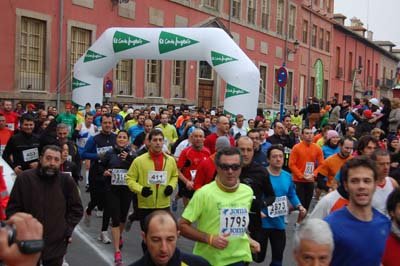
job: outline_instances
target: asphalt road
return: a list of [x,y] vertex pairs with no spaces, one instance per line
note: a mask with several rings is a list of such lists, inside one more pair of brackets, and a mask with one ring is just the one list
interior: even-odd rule
[[[73,241],[68,250],[66,259],[70,266],[91,266],[114,265],[114,253],[112,244],[104,244],[97,240],[100,233],[102,219],[95,217],[94,212],[91,219],[91,225],[89,228],[84,225],[82,220],[80,224],[75,229],[73,237]],[[122,256],[124,265],[128,265],[138,259],[142,256],[140,232],[140,227],[138,222],[134,222],[130,232],[123,232],[124,246],[122,250]],[[289,217],[288,224],[286,232],[287,236],[283,265],[294,265],[292,253],[292,242],[296,213],[292,213]],[[181,250],[191,253],[194,242],[181,236],[178,241],[178,246]],[[84,185],[81,182],[82,200],[85,207],[89,200],[89,193],[85,193]],[[253,263],[250,265],[269,265],[271,258],[271,250],[268,249],[266,260],[262,263]],[[178,218],[182,211],[182,203],[180,200],[178,210],[175,214]],[[109,234],[111,239],[111,230],[109,229]]]

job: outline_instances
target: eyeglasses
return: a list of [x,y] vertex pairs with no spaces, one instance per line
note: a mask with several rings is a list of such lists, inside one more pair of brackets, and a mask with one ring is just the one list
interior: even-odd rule
[[234,171],[236,171],[240,169],[241,167],[241,165],[239,164],[220,164],[219,167],[220,168],[225,171],[229,171],[227,170],[232,169]]

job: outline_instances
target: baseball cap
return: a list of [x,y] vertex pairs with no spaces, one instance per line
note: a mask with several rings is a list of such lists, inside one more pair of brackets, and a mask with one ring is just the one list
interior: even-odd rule
[[371,104],[379,107],[379,100],[376,98],[371,98],[369,101]]
[[215,114],[217,113],[213,110],[209,113],[213,116],[217,115]]

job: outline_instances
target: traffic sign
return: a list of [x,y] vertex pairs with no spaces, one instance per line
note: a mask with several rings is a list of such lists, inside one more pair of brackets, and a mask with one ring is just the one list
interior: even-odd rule
[[113,82],[111,80],[107,80],[105,83],[105,84],[104,88],[105,86],[104,92],[107,93],[112,93],[113,87]]
[[287,71],[285,67],[280,67],[277,72],[276,77],[276,81],[280,88],[286,86],[287,82],[287,75],[288,77]]

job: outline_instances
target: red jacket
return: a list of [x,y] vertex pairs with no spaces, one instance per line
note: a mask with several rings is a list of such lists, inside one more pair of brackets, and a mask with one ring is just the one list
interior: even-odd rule
[[196,175],[196,177],[194,181],[194,190],[198,190],[199,189],[203,186],[213,181],[216,175],[216,167],[214,161],[215,157],[215,153],[208,158],[200,163],[197,170]]

